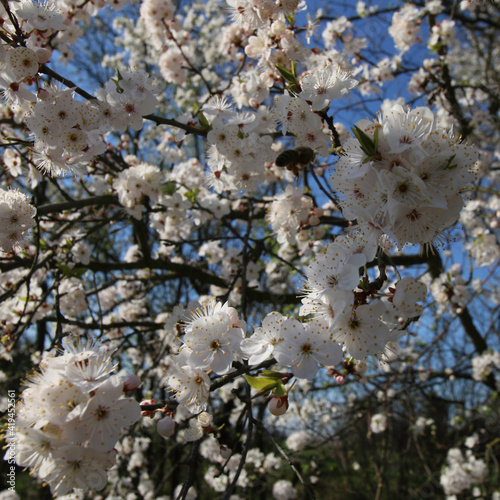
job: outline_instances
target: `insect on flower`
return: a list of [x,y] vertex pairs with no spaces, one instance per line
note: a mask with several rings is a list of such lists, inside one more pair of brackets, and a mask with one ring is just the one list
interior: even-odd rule
[[298,147],[294,149],[286,150],[279,154],[275,161],[276,166],[285,168],[290,171],[292,171],[294,175],[298,176],[300,169],[311,163],[315,158],[315,152],[310,147]]

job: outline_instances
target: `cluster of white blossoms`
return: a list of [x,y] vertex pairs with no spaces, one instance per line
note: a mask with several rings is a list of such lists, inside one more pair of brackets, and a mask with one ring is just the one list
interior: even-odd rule
[[370,422],[370,429],[372,433],[376,434],[381,433],[385,431],[387,427],[388,421],[387,415],[383,413],[378,413],[374,415],[372,415]]
[[405,320],[420,315],[423,307],[417,303],[425,299],[427,288],[425,284],[409,276],[401,279],[384,295],[391,300],[372,299],[372,293],[376,291],[366,287],[365,281],[360,278],[359,269],[375,258],[380,230],[369,233],[358,231],[353,233],[337,237],[334,242],[324,248],[305,270],[306,280],[300,313],[304,316],[312,314],[326,323],[329,337],[334,341],[343,344],[351,356],[357,359],[362,359],[367,356],[376,356],[382,354],[388,341],[395,341],[400,337],[401,319]]
[[209,373],[213,372],[218,375],[224,375],[231,370],[233,362],[247,359],[251,365],[255,365],[273,356],[281,366],[290,368],[295,377],[311,380],[316,374],[320,365],[335,365],[343,359],[343,353],[339,344],[331,340],[327,322],[320,320],[314,320],[303,323],[275,312],[269,313],[250,337],[245,337],[246,323],[238,317],[237,310],[212,299],[206,301],[198,309],[191,313],[191,319],[186,322],[182,339],[183,344],[177,355],[172,357],[173,364],[170,368],[167,384],[179,404],[193,414],[206,410],[210,387]]
[[277,240],[281,243],[288,242],[290,245],[296,242],[297,236],[301,227],[307,223],[312,213],[314,205],[312,197],[304,195],[304,189],[288,185],[284,193],[276,195],[269,208],[268,215],[268,219],[272,227],[277,233]]
[[455,263],[447,272],[443,272],[439,277],[431,280],[429,274],[423,277],[429,284],[429,289],[435,300],[438,306],[438,312],[450,310],[455,313],[460,313],[466,305],[471,300],[471,294],[467,285],[466,281],[462,275],[461,265]]
[[136,380],[131,387],[127,376],[111,375],[116,367],[112,362],[110,353],[96,341],[67,340],[60,356],[48,353],[40,363],[41,372],[30,377],[27,388],[23,391],[17,409],[16,432],[16,461],[19,466],[29,468],[32,475],[49,484],[54,495],[62,496],[77,488],[85,490],[100,490],[107,485],[107,472],[115,463],[115,446],[123,430],[137,421],[141,414],[139,404],[133,399],[121,397],[123,392],[138,387]]
[[16,190],[6,190],[0,189],[0,247],[3,251],[7,252],[11,251],[14,245],[23,243],[25,234],[27,230],[36,224],[34,218],[36,214],[36,210],[34,206],[29,203],[26,195]]
[[[476,458],[473,454],[471,449],[467,449],[464,455],[460,449],[453,448],[448,451],[447,458],[447,465],[443,468],[440,478],[440,483],[443,488],[446,495],[455,495],[460,494],[470,489],[475,485],[478,485],[484,482],[488,475],[486,463],[481,459]],[[470,443],[473,447],[477,439],[472,439]],[[465,444],[468,445],[469,437]]]
[[139,204],[142,199],[147,196],[153,201],[157,201],[161,191],[162,174],[158,167],[144,163],[141,163],[137,165],[133,165],[119,173],[113,185],[113,189],[117,192],[119,200],[122,206],[126,208],[128,213],[139,220],[143,209]]
[[[34,137],[33,151],[34,163],[39,170],[55,176],[74,170],[85,172],[86,167],[93,158],[106,150],[105,135],[114,130],[124,131],[129,127],[139,131],[143,125],[143,116],[153,113],[158,102],[155,95],[158,91],[150,82],[147,74],[143,70],[130,73],[123,71],[119,76],[119,80],[112,80],[97,92],[97,99],[81,101],[75,99],[74,89],[63,90],[55,86],[40,89],[36,97],[27,90],[23,93],[18,90],[15,95],[11,95],[12,84],[0,77],[0,85],[6,89],[5,95],[13,101],[26,108],[25,115],[26,124]],[[17,54],[21,50],[28,51],[28,48],[21,47],[7,51],[21,58],[20,68],[33,68],[29,75],[22,77],[26,79],[36,75],[40,66],[29,53]],[[10,61],[6,68],[12,68],[15,62]]]
[[302,323],[295,319],[286,317],[276,312],[271,312],[263,321],[262,326],[256,329],[252,336],[242,341],[241,350],[253,363],[263,361],[272,354],[280,365],[291,368],[292,373],[298,378],[311,380],[316,374],[320,366],[337,365],[343,359],[343,353],[339,344],[332,341],[328,331],[328,326],[325,321],[317,320]]
[[205,410],[207,406],[210,384],[208,372],[212,371],[219,375],[227,373],[231,368],[233,361],[242,359],[240,348],[240,344],[246,332],[246,325],[244,321],[238,318],[237,310],[214,300],[207,300],[191,313],[191,319],[186,322],[182,346],[178,354],[172,357],[173,364],[170,368],[167,384],[170,389],[175,395],[176,401],[191,413],[198,413]]
[[49,87],[38,92],[38,99],[26,118],[26,122],[34,137],[35,160],[38,168],[53,175],[58,175],[77,166],[83,162],[91,160],[93,156],[103,153],[106,147],[98,130],[102,120],[102,112],[97,103],[76,101],[71,89],[63,90],[56,87]]
[[440,127],[437,119],[430,109],[423,107],[408,111],[399,105],[395,105],[375,122],[360,120],[354,129],[355,137],[349,138],[344,145],[344,154],[337,163],[335,172],[331,179],[332,186],[345,195],[342,204],[344,217],[350,220],[357,219],[360,224],[378,228],[393,239],[401,248],[407,244],[420,244],[427,245],[440,242],[443,230],[456,222],[463,205],[462,192],[475,179],[474,170],[477,154],[476,150]]
[[394,41],[396,48],[402,53],[406,52],[416,43],[420,32],[421,16],[420,10],[414,4],[405,4],[402,8],[395,12],[392,19],[392,24],[388,31]]
[[226,100],[212,99],[203,109],[211,121],[211,129],[207,136],[209,146],[207,163],[210,169],[210,183],[214,188],[216,192],[245,190],[252,191],[265,181],[265,164],[274,160],[274,153],[271,148],[273,140],[268,136],[261,136],[253,131],[258,127],[263,125],[270,131],[274,131],[276,126],[271,122],[268,127],[261,122],[265,118],[258,113],[249,112],[244,114],[237,113]]
[[[483,381],[487,379],[489,375],[493,373],[494,368],[500,370],[500,353],[491,349],[480,354],[474,357],[472,360],[473,379],[477,381]],[[500,384],[500,381],[497,380],[497,383]]]

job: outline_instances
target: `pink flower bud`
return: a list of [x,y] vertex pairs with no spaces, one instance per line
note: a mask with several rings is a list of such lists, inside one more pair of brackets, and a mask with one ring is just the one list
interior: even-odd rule
[[141,380],[139,376],[135,375],[130,375],[126,380],[124,384],[124,391],[126,392],[136,390],[141,384]]
[[39,89],[37,92],[37,97],[41,100],[46,100],[50,97],[50,93],[45,89]]
[[335,378],[337,384],[339,385],[343,385],[345,382],[345,377],[342,375],[337,375]]
[[173,435],[175,428],[176,424],[174,420],[170,417],[167,416],[157,422],[157,432],[163,437],[167,438]]
[[288,402],[288,396],[282,397],[273,397],[269,403],[268,408],[271,414],[277,416],[283,415],[287,410],[289,405]]

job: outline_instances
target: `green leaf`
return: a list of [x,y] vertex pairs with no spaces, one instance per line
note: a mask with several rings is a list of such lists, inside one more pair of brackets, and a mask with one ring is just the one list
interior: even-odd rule
[[162,192],[166,195],[170,196],[174,194],[177,190],[178,188],[176,184],[170,181],[168,182],[162,186]]
[[453,154],[441,168],[441,169],[446,170],[454,170],[456,167],[457,169],[458,164],[452,164],[452,163],[456,156],[456,154]]
[[277,379],[281,379],[283,375],[282,374],[282,373],[271,370],[265,370],[265,369],[261,372],[265,377]]
[[194,188],[194,189],[185,193],[184,195],[189,201],[193,203],[195,202],[200,191],[200,189],[198,188]]
[[73,267],[73,268],[65,264],[61,263],[56,263],[56,267],[61,270],[61,271],[67,278],[75,277],[80,279],[86,271],[86,268],[80,267]]
[[249,375],[245,375],[245,378],[248,384],[253,388],[262,392],[268,391],[274,389],[277,385],[276,380],[270,378],[260,377],[254,377]]
[[283,397],[286,396],[287,392],[285,386],[281,381],[281,379],[273,392],[279,397]]
[[285,81],[286,81],[293,85],[296,85],[296,78],[294,73],[293,72],[278,64],[276,64],[276,67],[279,72]]
[[351,129],[358,141],[363,151],[369,156],[373,156],[376,151],[374,142],[365,132],[355,125]]
[[378,141],[379,133],[379,129],[378,126],[375,130],[374,134],[374,138],[373,143],[374,141],[375,154],[378,150]]
[[201,127],[206,130],[211,130],[212,128],[205,116],[201,111],[198,116],[198,120]]

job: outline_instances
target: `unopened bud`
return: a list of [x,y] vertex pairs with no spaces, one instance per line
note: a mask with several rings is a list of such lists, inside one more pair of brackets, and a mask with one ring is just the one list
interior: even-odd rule
[[50,93],[45,89],[38,89],[37,93],[37,97],[41,100],[46,100],[50,98]]
[[198,415],[197,420],[199,424],[203,427],[208,427],[212,424],[213,420],[213,416],[209,413],[205,412],[203,412]]
[[307,241],[308,237],[308,235],[307,231],[304,231],[302,230],[297,233],[296,237],[298,242],[303,242]]
[[172,436],[175,430],[176,423],[175,422],[171,417],[167,416],[157,422],[157,431],[160,436],[167,438],[171,436]]
[[231,450],[225,446],[224,445],[220,445],[220,451],[221,457],[225,460],[229,459],[231,455]]
[[315,215],[311,215],[308,219],[308,224],[311,226],[315,226],[319,224],[320,222],[320,218]]
[[268,408],[271,414],[277,416],[283,415],[287,410],[289,406],[288,401],[288,396],[284,396],[282,397],[273,397],[269,403]]
[[367,370],[368,366],[366,362],[363,360],[357,360],[356,363],[356,368],[357,372],[362,373],[363,373]]
[[337,375],[335,378],[337,384],[339,385],[343,385],[345,382],[345,377],[342,375]]
[[139,376],[135,375],[130,375],[125,381],[123,390],[126,392],[132,391],[137,389],[141,384],[141,380]]

